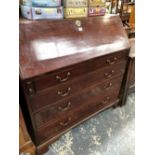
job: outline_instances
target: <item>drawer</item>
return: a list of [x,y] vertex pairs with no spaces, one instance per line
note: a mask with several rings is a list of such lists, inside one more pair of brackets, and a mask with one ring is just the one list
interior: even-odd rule
[[92,70],[95,70],[103,67],[110,66],[112,66],[110,67],[114,66],[122,61],[125,61],[123,60],[127,61],[128,57],[128,51],[122,51],[108,55],[104,57],[100,57],[93,60]]
[[92,72],[83,76],[80,78],[71,82],[68,82],[57,87],[54,87],[47,91],[42,92],[35,95],[31,98],[30,107],[31,105],[32,109],[34,112],[47,105],[53,104],[58,101],[62,100],[77,94],[81,92],[81,91],[90,88],[88,87],[92,87],[97,84],[100,83],[104,82],[104,80],[107,80],[119,75],[121,75],[124,73],[125,69],[126,61],[123,61],[123,62],[112,67],[110,67],[104,68],[95,72]]
[[45,76],[34,80],[34,84],[35,88],[36,91],[40,91],[48,88],[53,86],[61,84],[76,78],[79,76],[84,74],[90,72],[90,67],[88,62],[84,62],[86,63],[82,63],[75,66],[69,67],[65,69],[59,70],[55,72],[50,75],[47,75]]
[[120,85],[122,80],[122,76],[119,76],[119,77],[112,79],[111,82],[108,81],[100,84],[88,90],[83,92],[76,96],[71,97],[66,100],[59,102],[35,114],[34,115],[35,120],[37,128],[44,125],[49,122],[53,122],[63,117],[69,113],[75,111],[80,108],[84,106],[87,102],[87,101],[92,99],[95,97],[102,95],[106,96],[110,91],[112,93],[113,91],[118,94],[120,89]]
[[75,125],[83,120],[87,119],[89,117],[93,114],[99,111],[100,111],[106,107],[112,104],[118,100],[118,94],[115,92],[111,94],[107,94],[106,96],[101,95],[97,97],[92,100],[92,99],[88,101],[90,103],[76,110],[78,111],[70,113],[69,113],[62,118],[58,121],[45,127],[41,128],[37,130],[38,140],[37,138],[38,143],[42,143],[44,141],[60,134],[65,131],[69,128],[74,127]]
[[[124,52],[119,52],[112,54],[108,55],[104,57],[97,58],[90,61],[88,61],[84,63],[82,63],[75,65],[62,69],[59,70],[52,73],[48,75],[45,75],[39,78],[35,78],[33,81],[34,88],[36,92],[38,92],[47,89],[56,85],[62,84],[75,79],[82,75],[84,75],[92,71],[100,69],[107,66],[112,66],[120,62],[125,59],[126,61],[127,55],[128,54],[125,50]],[[28,84],[29,86],[29,81],[26,82],[26,88]]]

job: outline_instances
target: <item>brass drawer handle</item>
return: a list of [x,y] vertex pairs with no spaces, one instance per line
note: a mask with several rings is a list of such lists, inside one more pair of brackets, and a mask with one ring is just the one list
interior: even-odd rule
[[109,83],[103,87],[105,88],[103,89],[109,89],[112,85],[111,81],[110,83]]
[[107,59],[106,62],[110,65],[115,64],[117,60],[117,57],[114,57],[113,60]]
[[68,96],[70,91],[71,91],[71,90],[70,86],[69,89],[68,87],[66,92],[58,91],[57,94],[62,97]]
[[68,125],[71,120],[71,117],[70,117],[64,122],[60,122],[59,124],[64,127]]
[[56,78],[58,80],[61,82],[64,82],[68,80],[71,74],[70,72],[67,72],[67,74],[65,78],[63,78],[57,75]]
[[112,77],[112,75],[116,72],[113,70],[109,73],[105,73],[105,76],[108,78]]
[[66,106],[64,107],[59,106],[58,109],[60,111],[67,111],[71,106],[71,102],[68,102]]
[[107,104],[110,100],[110,97],[108,96],[109,97],[105,97],[107,98],[100,102],[103,104]]

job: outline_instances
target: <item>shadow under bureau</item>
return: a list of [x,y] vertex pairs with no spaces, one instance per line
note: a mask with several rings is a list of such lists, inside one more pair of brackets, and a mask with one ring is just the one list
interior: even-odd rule
[[47,21],[20,21],[20,82],[25,100],[23,103],[23,112],[27,107],[27,115],[31,118],[27,123],[32,138],[37,148],[38,153],[42,154],[47,151],[48,145],[50,144],[64,133],[84,121],[98,113],[108,108],[119,105],[121,100],[121,89],[126,69],[128,55],[130,47],[126,33],[123,27],[119,16],[107,16],[103,17],[96,17],[77,19],[71,19],[55,21],[45,20]]

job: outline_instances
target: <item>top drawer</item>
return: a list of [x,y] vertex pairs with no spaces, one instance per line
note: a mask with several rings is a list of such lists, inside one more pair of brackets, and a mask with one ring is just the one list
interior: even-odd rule
[[[50,74],[42,76],[42,77],[35,78],[33,81],[34,83],[34,87],[36,92],[43,90],[47,88],[52,87],[55,85],[58,85],[72,80],[78,77],[86,74],[95,70],[97,70],[103,68],[107,66],[112,66],[119,63],[124,60],[127,59],[128,51],[120,51],[122,52],[117,52],[112,54],[97,58],[89,60],[89,61],[71,66],[67,67],[63,69],[58,70]],[[29,81],[26,82],[29,83]]]
[[76,78],[79,76],[84,74],[90,72],[90,63],[88,62],[84,62],[86,63],[82,63],[75,66],[76,65],[63,69],[59,70],[50,75],[47,75],[40,78],[34,80],[35,89],[36,91],[40,91],[47,88],[51,87],[55,85],[61,84]]
[[92,66],[92,68],[90,69],[94,70],[104,67],[108,66],[112,66],[119,63],[123,60],[127,60],[128,58],[128,51],[119,51],[121,52],[117,52],[103,57],[95,58],[92,63],[93,63]]

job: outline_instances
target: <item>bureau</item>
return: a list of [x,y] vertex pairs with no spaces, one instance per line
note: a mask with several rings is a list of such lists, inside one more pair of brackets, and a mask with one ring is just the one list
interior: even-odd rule
[[108,108],[119,105],[121,100],[121,89],[124,78],[130,47],[126,33],[123,27],[119,16],[107,16],[103,17],[93,17],[77,19],[71,19],[52,21],[48,20],[44,21],[30,21],[20,20],[20,47],[20,52],[20,82],[24,96],[26,102],[22,102],[23,106],[23,111],[27,108],[27,113],[30,119],[27,123],[32,138],[37,148],[38,154],[42,154],[47,151],[48,146],[61,135],[75,126],[102,111]]

